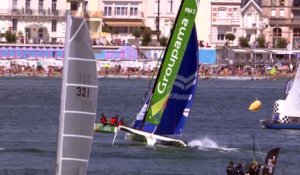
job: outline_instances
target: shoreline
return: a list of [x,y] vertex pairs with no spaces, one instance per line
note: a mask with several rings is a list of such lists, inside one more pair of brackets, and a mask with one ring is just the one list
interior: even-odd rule
[[[209,76],[199,76],[198,78],[201,80],[271,80],[283,78],[288,78],[291,76],[276,76],[272,77],[268,76],[226,76],[213,75]],[[18,78],[62,78],[62,75],[58,73],[54,75],[50,75],[41,73],[14,73],[10,74],[4,73],[6,74],[0,74],[0,79],[3,78],[15,77]],[[150,79],[151,75],[127,74],[107,74],[109,75],[98,74],[97,78],[100,79],[146,79]],[[153,77],[156,78],[156,76]]]

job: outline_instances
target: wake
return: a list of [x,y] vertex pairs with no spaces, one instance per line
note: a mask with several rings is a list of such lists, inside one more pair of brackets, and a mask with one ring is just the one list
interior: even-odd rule
[[200,150],[211,150],[209,149],[224,151],[232,152],[234,151],[238,151],[238,148],[229,148],[225,146],[220,146],[214,141],[208,138],[202,138],[204,139],[199,139],[193,140],[188,143],[188,146],[191,147],[196,148]]

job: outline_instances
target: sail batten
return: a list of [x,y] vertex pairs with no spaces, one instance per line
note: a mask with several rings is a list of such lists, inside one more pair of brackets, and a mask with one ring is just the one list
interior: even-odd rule
[[63,137],[68,137],[81,138],[89,139],[93,139],[93,137],[84,135],[75,135],[67,134],[63,134]]
[[95,113],[88,112],[76,111],[66,111],[68,110],[64,111],[65,114],[69,114],[67,113],[72,114],[84,114],[91,115],[92,116],[97,114]]
[[82,86],[92,88],[98,88],[98,86],[86,84],[76,84],[72,83],[71,85],[71,83],[67,83],[66,86],[77,86],[75,87],[80,86]]
[[90,160],[86,159],[80,159],[65,157],[67,158],[63,157],[62,160],[67,161],[72,161],[83,162],[87,162]]

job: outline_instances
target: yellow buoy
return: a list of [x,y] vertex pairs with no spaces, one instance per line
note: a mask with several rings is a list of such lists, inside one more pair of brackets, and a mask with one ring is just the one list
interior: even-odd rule
[[256,99],[254,102],[253,101],[249,107],[249,110],[253,112],[257,112],[261,107],[261,101],[260,101]]

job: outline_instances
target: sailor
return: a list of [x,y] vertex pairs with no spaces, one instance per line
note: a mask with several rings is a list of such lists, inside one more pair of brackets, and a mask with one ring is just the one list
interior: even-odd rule
[[121,126],[125,124],[123,116],[119,122],[118,121],[118,126]]
[[100,121],[103,125],[106,125],[107,124],[107,120],[104,114],[102,112],[101,116]]
[[110,120],[110,125],[113,126],[117,126],[118,122],[118,118],[116,117],[111,117]]
[[227,175],[233,175],[234,168],[233,165],[233,161],[231,161],[233,160],[229,161],[229,163],[227,167],[226,166],[226,171]]
[[239,161],[236,167],[235,167],[233,175],[245,175],[245,172],[241,162]]

